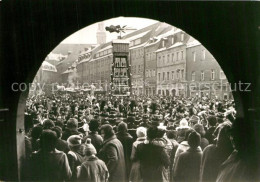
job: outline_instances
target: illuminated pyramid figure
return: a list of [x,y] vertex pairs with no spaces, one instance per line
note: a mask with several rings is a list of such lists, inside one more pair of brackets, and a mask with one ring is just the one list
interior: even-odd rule
[[129,42],[125,40],[119,39],[118,40],[114,40],[112,43],[113,49],[113,60],[111,78],[111,90],[112,95],[123,96],[127,96],[131,94],[131,77],[129,61]]

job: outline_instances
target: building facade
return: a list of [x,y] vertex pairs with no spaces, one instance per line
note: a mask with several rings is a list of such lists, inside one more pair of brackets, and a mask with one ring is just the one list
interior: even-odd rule
[[229,89],[229,85],[225,75],[223,71],[214,57],[210,53],[207,49],[196,40],[193,39],[192,41],[188,42],[187,47],[187,71],[186,75],[187,81],[187,97],[207,97],[212,98],[227,99],[232,98],[232,94]]
[[157,64],[157,94],[161,95],[172,96],[178,96],[185,97],[187,93],[186,92],[186,86],[185,88],[186,80],[186,43],[189,39],[189,35],[179,29],[173,29],[172,31],[164,35],[162,35],[159,48],[156,52]]

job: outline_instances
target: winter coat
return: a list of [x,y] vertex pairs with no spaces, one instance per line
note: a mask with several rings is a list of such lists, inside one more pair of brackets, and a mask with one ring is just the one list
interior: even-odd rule
[[131,168],[131,161],[130,159],[132,150],[132,146],[134,141],[132,136],[129,133],[125,132],[118,132],[117,135],[117,139],[122,143],[124,151],[125,162],[126,166],[126,172],[127,178],[128,178]]
[[32,163],[31,167],[32,181],[40,181],[38,180],[45,181],[61,181],[68,180],[70,179],[72,175],[68,161],[66,154],[64,152],[56,150],[53,152],[44,153],[41,149],[37,152],[32,154]]
[[123,146],[119,140],[117,139],[115,135],[105,140],[103,143],[102,147],[98,154],[98,157],[102,160],[104,161],[107,166],[109,173],[109,182],[126,182],[126,170],[124,153]]
[[65,152],[63,153],[68,153],[69,149],[70,150],[68,145],[67,141],[66,141],[59,139],[58,138],[56,145],[56,149]]
[[82,134],[76,130],[71,130],[67,128],[66,128],[64,132],[62,134],[62,138],[60,139],[67,141],[68,138],[72,135],[77,135]]
[[86,139],[89,138],[91,139],[91,142],[95,148],[97,152],[100,150],[102,145],[103,141],[102,137],[97,133],[99,132],[90,132],[89,135],[84,138],[83,137],[82,143],[85,143]]
[[202,156],[202,152],[200,148],[196,148],[196,149],[189,148],[186,152],[181,153],[177,159],[176,164],[174,171],[174,181],[177,182],[197,182],[199,181],[200,171],[201,160]]
[[[129,176],[129,181],[134,182],[142,182],[142,178],[140,168],[140,161],[135,161],[132,163],[131,170]],[[146,140],[146,137],[140,137],[133,143],[131,155],[131,160],[133,160],[136,154],[136,150],[138,145],[142,143]]]
[[202,137],[201,138],[200,146],[202,150],[205,150],[203,149],[209,145],[209,142],[206,138]]
[[90,156],[81,166],[79,172],[78,180],[81,181],[99,182],[106,182],[108,178],[108,171],[107,167],[103,161],[99,159],[95,156]]
[[166,152],[163,147],[156,145],[155,145],[150,142],[146,142],[138,145],[136,150],[136,154],[134,158],[134,161],[140,161],[140,166],[143,182],[163,182],[168,181],[168,176],[165,175],[165,171],[164,171],[169,165],[169,158]]
[[86,158],[85,155],[80,152],[81,151],[77,152],[73,151],[69,151],[67,155],[68,157],[69,164],[72,172],[72,180],[76,180],[78,172],[77,167],[80,166],[81,166],[81,165],[85,160],[86,162]]

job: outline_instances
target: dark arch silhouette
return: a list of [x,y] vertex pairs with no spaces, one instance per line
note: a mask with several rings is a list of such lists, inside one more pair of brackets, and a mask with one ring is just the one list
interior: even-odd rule
[[[247,133],[252,140],[258,137],[258,130],[259,124],[254,121],[260,111],[256,111],[259,103],[259,61],[259,53],[257,49],[259,46],[257,17],[259,17],[259,2],[203,2],[141,1],[110,1],[104,2],[83,0],[67,2],[65,1],[53,1],[49,0],[36,2],[32,0],[20,2],[6,1],[0,2],[1,22],[1,41],[0,58],[1,62],[0,73],[1,84],[0,89],[0,108],[9,108],[9,112],[5,112],[3,118],[5,120],[0,122],[1,143],[0,152],[0,180],[18,180],[23,151],[23,128],[23,115],[25,103],[27,96],[26,92],[16,92],[12,91],[11,87],[13,83],[20,83],[24,82],[28,84],[32,81],[35,75],[46,55],[67,36],[88,25],[107,19],[120,16],[149,18],[168,23],[182,29],[202,43],[218,61],[231,84],[237,83],[240,81],[244,83],[251,83],[251,92],[233,92],[237,110],[241,117],[256,129]],[[250,145],[255,149],[259,152],[255,146]],[[259,142],[255,140],[252,142]]]

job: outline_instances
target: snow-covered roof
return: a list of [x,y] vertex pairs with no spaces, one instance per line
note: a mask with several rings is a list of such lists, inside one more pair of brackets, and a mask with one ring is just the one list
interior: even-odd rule
[[188,48],[196,46],[201,45],[201,43],[199,41],[195,40],[191,42],[188,42],[187,44],[187,48]]
[[[100,59],[105,57],[112,56],[113,56],[111,52],[110,54],[109,54],[102,56],[99,57],[94,59],[92,59],[88,62],[92,62]],[[82,62],[83,62],[83,61],[82,60]],[[86,61],[85,60],[85,62],[86,62]],[[81,62],[80,61],[80,63],[81,63]]]
[[129,40],[125,39],[115,39],[117,40],[113,40],[112,43],[122,43],[129,44]]
[[42,70],[54,72],[57,72],[57,70],[55,66],[51,64],[46,61],[43,61],[42,65],[41,66]]
[[169,49],[180,46],[184,45],[183,42],[176,42],[176,43],[166,49]]
[[167,49],[165,48],[167,47],[162,47],[164,48],[161,48],[154,52],[160,52]]
[[147,47],[153,45],[159,42],[161,40],[159,39],[155,40],[157,41],[150,43],[148,43],[144,46]]
[[130,50],[141,47],[145,46],[147,43],[148,42],[144,42],[144,43],[139,45],[133,46],[129,48]]
[[128,38],[124,39],[130,41],[131,41],[142,37],[148,33],[149,32],[151,31],[149,29],[148,31],[138,34],[134,36],[132,36]]
[[97,53],[98,53],[111,48],[114,46],[110,45],[106,47],[104,47],[104,48],[99,50]]

